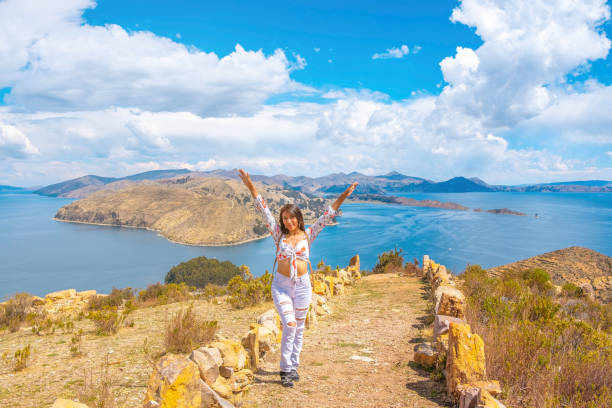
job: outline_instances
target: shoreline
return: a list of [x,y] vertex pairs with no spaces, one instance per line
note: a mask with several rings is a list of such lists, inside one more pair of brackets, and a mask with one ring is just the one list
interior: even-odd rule
[[65,220],[54,217],[51,218],[54,220],[60,222],[80,224],[102,226],[107,227],[130,228],[137,229],[141,229],[153,232],[156,232],[158,236],[162,237],[168,241],[177,244],[190,246],[203,247],[219,247],[232,246],[239,245],[263,239],[268,238],[268,235],[249,239],[233,243],[211,244],[199,244],[187,243],[179,241],[174,240],[163,235],[159,230],[147,227],[141,227],[126,225],[106,224],[90,222],[79,221],[71,220]]

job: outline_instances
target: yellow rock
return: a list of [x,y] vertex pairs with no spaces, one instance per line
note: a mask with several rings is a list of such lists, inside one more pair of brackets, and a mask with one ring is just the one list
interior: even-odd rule
[[505,408],[505,405],[503,404],[495,398],[487,391],[485,389],[481,389],[480,400],[480,404],[477,406],[480,408]]
[[357,272],[361,271],[360,270],[360,258],[358,254],[357,254],[351,258],[349,262],[349,267],[354,267]]
[[459,318],[463,318],[465,313],[465,297],[462,292],[453,286],[444,285],[437,288],[434,295],[435,301],[435,313],[438,315],[444,315]]
[[332,276],[327,276],[326,275],[325,280],[330,292],[330,295],[333,296],[336,294],[334,290],[334,286],[335,282],[336,279]]
[[257,369],[259,365],[259,328],[263,326],[254,323],[250,325],[251,330],[245,334],[245,335],[242,339],[242,345],[247,351],[249,355],[250,361],[250,365],[253,369]]
[[219,376],[216,380],[210,387],[222,397],[231,401],[233,398],[233,394],[231,385],[230,381],[222,376]]
[[50,293],[45,296],[45,299],[53,301],[70,298],[72,298],[76,297],[76,290],[74,289],[68,289],[66,290],[58,291]]
[[422,344],[417,345],[414,355],[414,361],[424,367],[434,367],[437,361],[438,355],[432,348],[429,344],[422,343]]
[[222,340],[211,343],[209,347],[214,347],[220,350],[223,360],[223,366],[231,367],[236,371],[238,371],[249,367],[249,355],[243,346],[237,342],[229,340]]
[[199,408],[202,402],[200,373],[198,367],[194,362],[183,356],[173,355],[166,355],[159,360],[154,371],[149,379],[148,386],[144,401],[144,405],[152,406],[151,401],[155,401],[162,408]]
[[486,379],[486,372],[484,348],[483,340],[476,334],[471,333],[471,329],[468,324],[464,324],[451,322],[449,328],[449,342],[446,366],[447,388],[449,395],[456,401],[459,397],[457,389],[460,384],[466,384]]
[[54,403],[51,408],[90,408],[86,405],[81,403],[66,399],[60,398],[58,398]]
[[318,280],[314,280],[313,283],[313,292],[320,295],[324,295],[326,294],[328,290],[327,287],[324,282]]
[[97,294],[96,290],[87,290],[85,291],[77,292],[76,295],[84,299],[88,299],[92,297],[97,295]]
[[485,381],[475,381],[469,384],[470,385],[481,389],[486,391],[492,395],[492,396],[496,397],[500,396],[502,392],[500,383],[496,380],[487,380]]
[[228,380],[233,393],[238,393],[243,391],[253,383],[254,377],[253,372],[249,369],[244,369],[237,372],[235,372],[233,376]]

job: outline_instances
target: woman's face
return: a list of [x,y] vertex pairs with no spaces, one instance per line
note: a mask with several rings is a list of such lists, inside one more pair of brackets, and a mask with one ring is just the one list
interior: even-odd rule
[[298,229],[299,225],[297,217],[293,215],[290,212],[286,211],[282,213],[282,221],[286,229],[291,233]]

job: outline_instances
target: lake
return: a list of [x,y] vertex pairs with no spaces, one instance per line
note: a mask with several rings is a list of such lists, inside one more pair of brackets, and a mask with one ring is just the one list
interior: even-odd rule
[[[327,264],[345,266],[353,255],[360,254],[362,269],[370,269],[375,265],[378,254],[395,247],[401,248],[407,261],[428,254],[436,261],[445,264],[454,273],[460,273],[469,263],[492,267],[569,246],[583,246],[612,256],[612,193],[469,193],[441,194],[404,194],[415,199],[430,199],[455,202],[473,208],[493,209],[506,207],[529,215],[524,217],[467,211],[460,211],[375,204],[345,204],[338,225],[325,228],[312,246],[312,265],[323,259]],[[132,287],[143,288],[152,283],[162,282],[170,267],[201,255],[248,265],[256,276],[273,267],[274,245],[271,238],[229,247],[198,247],[171,243],[154,232],[131,228],[109,227],[58,222],[51,219],[60,207],[74,200],[48,197],[22,192],[0,192],[0,299],[24,291],[41,296],[49,292],[69,288],[80,290],[94,289],[106,294],[114,287]]]

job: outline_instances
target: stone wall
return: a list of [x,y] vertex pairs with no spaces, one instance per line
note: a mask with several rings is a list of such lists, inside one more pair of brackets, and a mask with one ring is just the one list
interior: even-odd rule
[[[162,357],[157,363],[149,380],[147,391],[143,404],[144,408],[162,407],[171,408],[199,408],[216,407],[229,408],[242,401],[244,391],[248,390],[254,379],[254,373],[268,353],[277,349],[282,335],[280,319],[275,309],[271,309],[258,317],[257,322],[250,325],[249,329],[239,342],[221,338],[195,350],[189,356],[168,354]],[[351,259],[350,265],[346,268],[338,270],[321,270],[310,276],[313,289],[313,299],[307,315],[306,326],[308,328],[316,324],[318,318],[332,313],[327,301],[330,297],[346,293],[347,287],[361,280],[358,255]]]
[[419,344],[415,347],[414,361],[426,367],[441,369],[446,381],[448,395],[459,408],[503,408],[503,404],[495,398],[501,394],[501,388],[498,381],[488,379],[486,370],[484,342],[479,335],[471,332],[471,328],[465,320],[465,311],[466,303],[465,296],[457,286],[454,277],[447,271],[445,266],[436,263],[426,254],[423,259],[423,266],[422,271],[423,277],[431,286],[432,309],[434,314],[433,329],[433,334],[431,342]]

